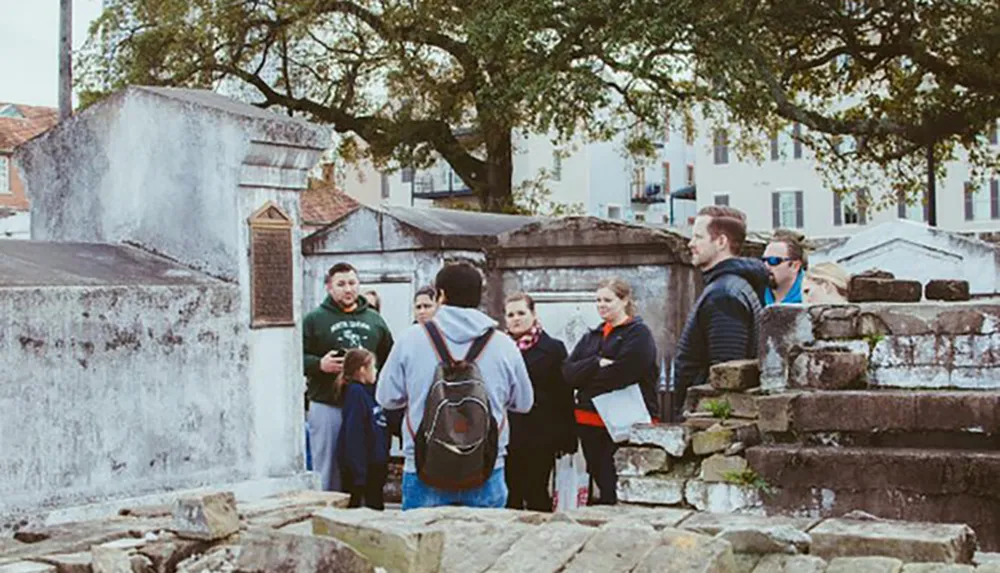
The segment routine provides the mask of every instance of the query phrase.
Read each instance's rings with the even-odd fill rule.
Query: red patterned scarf
[[[512,334],[508,333],[515,341],[519,349],[523,352],[527,351],[533,347],[538,343],[543,329],[537,320],[534,325],[525,333],[518,337],[513,336]]]

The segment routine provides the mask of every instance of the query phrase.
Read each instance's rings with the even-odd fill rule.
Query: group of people
[[[656,388],[659,372],[654,336],[637,311],[630,284],[612,277],[597,284],[596,305],[601,321],[568,352],[564,343],[544,331],[531,296],[520,291],[505,298],[504,327],[481,310],[483,275],[468,263],[446,264],[436,276],[433,287],[421,288],[414,297],[414,323],[395,340],[378,311],[380,301],[376,292],[361,293],[357,271],[348,263],[338,263],[326,275],[327,300],[305,317],[303,328],[309,435],[313,467],[320,473],[323,489],[349,492],[351,505],[382,509],[391,436],[401,436],[404,456],[403,509],[444,505],[552,510],[549,480],[557,457],[582,449],[592,484],[591,504],[616,504],[618,479],[614,459],[617,447],[595,406],[593,398],[637,384],[644,406],[655,423],[661,415]],[[849,277],[837,265],[808,265],[802,243],[793,234],[777,233],[760,259],[739,257],[746,238],[745,215],[729,206],[709,206],[698,213],[689,245],[693,263],[703,274],[705,286],[689,315],[674,354],[674,411],[661,414],[671,420],[680,420],[687,388],[705,383],[712,364],[757,356],[758,314],[768,304],[804,302],[827,303],[843,302]]]

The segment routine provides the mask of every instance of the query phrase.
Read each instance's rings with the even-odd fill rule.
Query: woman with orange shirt
[[[657,401],[655,385],[659,372],[657,367],[655,341],[649,328],[636,313],[630,285],[620,279],[612,278],[601,282],[597,291],[597,309],[603,324],[585,334],[564,364],[563,371],[566,380],[576,391],[575,417],[588,472],[599,490],[599,496],[591,498],[591,505],[614,505],[617,501],[617,472],[613,461],[617,446],[606,429],[592,402],[594,397],[638,383],[647,408],[654,419],[657,413]]]

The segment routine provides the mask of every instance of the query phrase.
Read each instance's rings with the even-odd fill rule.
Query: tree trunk
[[[512,145],[512,130],[508,127],[501,128],[484,126],[484,139],[486,147],[486,181],[476,189],[480,202],[482,211],[499,213],[507,211],[513,206],[512,195],[512,174],[513,168]]]

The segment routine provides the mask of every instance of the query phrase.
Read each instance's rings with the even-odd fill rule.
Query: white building
[[[817,168],[817,163],[809,148],[794,137],[794,128],[767,142],[764,161],[738,156],[729,144],[731,134],[702,125],[695,150],[698,207],[713,204],[728,204],[747,213],[749,227],[758,232],[782,227],[800,229],[812,237],[850,235],[875,223],[896,219],[905,219],[922,222],[927,220],[926,206],[922,201],[911,205],[895,201],[886,209],[859,209],[854,195],[836,195],[824,182]],[[981,184],[970,185],[969,164],[957,161],[947,165],[947,176],[936,182],[938,228],[953,231],[987,231],[1000,229],[1000,191],[996,177]],[[996,129],[988,135],[998,154]],[[871,189],[867,193],[876,198],[883,195],[884,190]]]
[[[556,146],[549,137],[538,135],[515,135],[513,178],[515,187],[546,174],[543,184],[551,193],[550,200],[556,203],[581,206],[585,214],[623,220],[656,223],[670,222],[670,193],[694,185],[694,147],[678,132],[669,132],[657,145],[657,157],[638,162],[624,151],[624,135],[609,141],[587,142],[580,139],[564,146]],[[347,193],[365,203],[376,204],[427,206],[443,202],[468,200],[473,194],[445,161],[441,160],[429,168],[420,170],[404,169],[382,174],[369,163],[342,166],[339,181]],[[674,204],[675,221],[684,222],[694,211],[694,201],[676,200]]]

